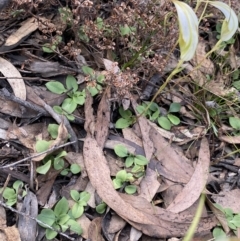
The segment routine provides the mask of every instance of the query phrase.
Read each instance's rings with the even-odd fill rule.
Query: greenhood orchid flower
[[[234,35],[238,28],[238,19],[234,11],[226,4],[222,2],[216,1],[212,1],[214,2],[208,2],[208,3],[217,8],[225,15],[225,19],[223,22],[221,31],[221,35],[220,40],[223,41],[227,41],[232,38],[233,34]]]
[[[195,52],[198,42],[198,21],[197,17],[192,8],[189,7],[186,3],[175,0],[172,0],[177,10],[178,15],[179,27],[180,31],[179,36],[179,43],[181,54],[181,60],[184,61],[189,61],[194,56]]]

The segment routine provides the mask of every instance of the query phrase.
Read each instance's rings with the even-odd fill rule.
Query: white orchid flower
[[[221,31],[221,35],[220,40],[223,41],[227,41],[232,38],[233,34],[234,35],[238,28],[238,18],[233,10],[226,4],[222,2],[216,1],[212,1],[214,2],[208,2],[208,3],[217,8],[225,15],[225,19],[223,22]]]
[[[179,27],[180,32],[179,35],[179,43],[181,54],[181,60],[183,61],[187,61],[191,60],[195,53],[197,47],[198,41],[198,20],[196,15],[192,8],[189,7],[186,3],[175,0],[172,0],[177,10],[178,15]]]

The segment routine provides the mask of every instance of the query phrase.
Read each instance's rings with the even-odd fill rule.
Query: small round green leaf
[[[134,162],[136,165],[143,166],[148,164],[148,160],[146,159],[147,158],[141,155],[136,155],[134,158]]]
[[[64,168],[64,159],[62,158],[55,158],[53,162],[54,169],[56,170],[60,170]]]
[[[67,225],[71,226],[70,227],[70,230],[75,233],[79,235],[82,233],[82,229],[79,223],[72,219],[70,219],[69,221],[68,219]]]
[[[119,114],[120,114],[122,118],[126,119],[130,119],[128,118],[132,117],[132,112],[129,110],[124,110],[122,106],[119,108]]]
[[[78,174],[81,170],[81,167],[77,164],[72,164],[70,167],[70,171],[74,174]]]
[[[97,213],[102,214],[106,211],[106,207],[107,207],[106,203],[100,203],[100,204],[96,206],[96,209]]]
[[[64,176],[66,176],[68,173],[68,169],[63,169],[65,170],[62,170],[60,174]]]
[[[80,200],[87,202],[88,202],[91,196],[90,193],[89,193],[85,191],[84,191],[80,193]]]
[[[125,182],[127,178],[127,174],[126,170],[123,170],[119,171],[116,175],[116,179],[121,180],[121,182]]]
[[[78,85],[75,77],[71,75],[68,75],[66,79],[66,85],[68,90],[71,90],[72,88],[73,92],[74,92],[78,90]]]
[[[93,69],[87,66],[83,66],[82,69],[83,73],[86,75],[91,75],[89,76],[94,77],[95,72],[94,71]]]
[[[58,202],[55,206],[54,208],[54,212],[55,216],[59,217],[59,216],[63,214],[67,214],[67,213],[69,209],[69,207],[67,199],[65,197],[61,197],[63,198],[59,201]]]
[[[71,190],[70,193],[71,196],[74,201],[78,202],[79,198],[80,200],[80,195],[78,191],[74,190]]]
[[[119,129],[123,129],[128,127],[132,124],[134,123],[130,120],[124,119],[125,118],[121,118],[119,119],[118,119],[115,125],[116,128]]]
[[[48,127],[48,131],[52,138],[55,139],[56,139],[58,135],[58,131],[59,125],[55,124],[49,124]]]
[[[114,146],[114,151],[117,156],[122,157],[126,157],[128,156],[128,152],[127,148],[123,145],[122,144],[118,144]]]
[[[169,112],[174,113],[175,112],[179,112],[181,108],[181,104],[179,103],[171,103],[169,110]]]
[[[138,188],[134,185],[127,185],[124,189],[126,193],[131,195],[132,194],[136,193],[137,189]]]
[[[87,88],[89,91],[92,97],[93,96],[94,96],[98,94],[99,92],[99,91],[96,87],[88,86]]]
[[[125,166],[128,168],[132,166],[134,162],[134,157],[132,156],[128,156],[125,161]]]
[[[115,178],[114,180],[113,178],[113,184],[115,189],[117,189],[121,188],[123,184],[121,180]]]
[[[40,152],[44,152],[44,151],[48,150],[49,147],[51,143],[49,141],[43,140],[38,140],[36,143],[36,147],[35,145],[36,151],[40,153]]]
[[[170,114],[167,115],[167,116],[169,120],[170,120],[172,124],[176,125],[180,124],[180,120],[177,116]]]
[[[48,224],[46,225],[52,226],[54,223],[56,219],[55,215],[53,211],[54,210],[48,209],[43,209],[39,215],[38,214],[37,219],[43,223]],[[39,224],[40,226],[45,227],[44,225],[40,224]]]
[[[234,128],[236,130],[240,130],[240,119],[236,117],[229,117],[229,122],[232,128]]]
[[[63,101],[62,105],[62,109],[64,110],[69,114],[73,113],[77,107],[77,103],[75,102],[74,101],[72,98],[67,98]]]
[[[166,130],[170,130],[171,128],[171,124],[167,117],[163,116],[162,116],[158,118],[158,123],[162,128]]]
[[[78,218],[83,214],[84,210],[83,206],[82,206],[77,203],[75,203],[72,208],[72,214],[74,218]]]
[[[47,89],[56,94],[61,94],[66,92],[67,91],[63,85],[63,84],[57,81],[50,81],[52,82],[48,82],[46,85]]]
[[[6,187],[3,193],[3,197],[6,199],[16,199],[17,198],[15,190],[12,188]]]
[[[53,110],[57,113],[59,114],[63,114],[63,111],[61,107],[59,106],[53,106]]]
[[[213,229],[213,237],[217,240],[226,240],[227,236],[223,230],[222,228],[218,227],[217,227]]]
[[[38,167],[36,170],[37,173],[44,175],[48,172],[51,166],[51,160],[50,160],[43,165]]]
[[[58,233],[55,231],[50,229],[46,229],[46,237],[48,240],[52,240],[56,237]]]

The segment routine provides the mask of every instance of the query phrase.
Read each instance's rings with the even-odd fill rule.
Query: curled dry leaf
[[[1,57],[0,58],[0,71],[7,79],[7,80],[12,88],[15,95],[17,97],[23,100],[26,100],[26,89],[25,84],[20,73],[19,72],[15,67],[14,65],[13,65],[9,62]],[[17,78],[12,78],[15,77]]]
[[[208,142],[206,138],[203,138],[200,146],[198,162],[191,178],[184,188],[183,189],[177,196],[173,202],[168,206],[167,210],[176,213],[182,212],[194,204],[195,202],[200,196],[205,187],[208,177],[208,172],[210,161],[210,153],[209,146]]]
[[[103,148],[108,136],[109,127],[110,119],[110,106],[109,102],[110,96],[110,92],[111,88],[109,86],[105,91],[102,97],[98,107],[97,117],[96,124],[96,131],[97,129],[96,135],[96,139],[99,145]]]
[[[30,219],[26,216],[19,215],[18,224],[18,229],[20,233],[21,240],[27,241],[31,241],[35,239],[37,235],[37,224],[35,220]],[[21,211],[22,212],[32,217],[36,218],[38,214],[38,202],[35,194],[30,191],[28,191],[27,195],[24,199],[23,204]]]

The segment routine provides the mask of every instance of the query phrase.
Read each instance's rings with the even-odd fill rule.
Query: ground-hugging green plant
[[[230,126],[234,129],[233,134],[236,135],[240,135],[240,118],[236,117],[229,117],[229,122]]]
[[[82,229],[78,222],[75,219],[71,214],[69,207],[69,205],[67,199],[63,197],[60,201],[58,201],[53,210],[51,209],[42,209],[41,213],[37,216],[37,219],[51,227],[56,230],[56,231],[52,230],[41,224],[38,224],[41,226],[45,228],[46,228],[46,237],[49,241],[50,240],[54,239],[57,235],[57,231],[60,231],[64,232],[68,229],[69,229],[73,232],[79,235],[82,233]]]
[[[180,123],[180,119],[175,115],[171,114],[173,113],[176,113],[180,111],[181,105],[178,103],[171,103],[170,107],[166,114],[164,115],[161,113],[160,108],[155,102],[152,102],[144,101],[142,104],[137,106],[137,111],[145,116],[151,121],[155,122],[155,121],[163,128],[167,130],[170,130],[172,126],[173,125],[177,125]]]
[[[79,192],[75,190],[71,190],[70,193],[70,194],[72,198],[75,202],[75,203],[71,209],[71,214],[74,218],[78,218],[82,215],[84,211],[84,207],[87,206],[87,202],[88,202],[90,198],[90,194],[88,192],[84,191],[80,193]]]
[[[115,126],[118,129],[123,129],[128,127],[136,122],[136,115],[135,117],[129,109],[125,110],[124,110],[122,106],[119,109],[119,113],[121,117],[122,118],[120,118],[116,121]]]
[[[135,178],[139,178],[144,175],[145,171],[145,165],[149,164],[148,163],[148,161],[145,156],[139,155],[134,155],[128,152],[127,148],[123,145],[119,144],[114,146],[114,150],[117,156],[122,157],[120,158],[125,158],[125,167],[128,168],[132,168],[130,173],[129,174],[126,170],[122,170],[117,173],[115,178],[113,180],[113,184],[115,189],[118,189],[124,187],[125,192],[129,194],[132,194],[136,192],[137,188],[135,185],[128,185],[126,184],[134,182]]]
[[[70,120],[74,120],[76,118],[71,114],[77,109],[78,105],[82,106],[85,102],[86,94],[84,89],[81,91],[78,90],[78,85],[77,81],[75,77],[71,75],[68,75],[66,79],[66,89],[64,86],[61,82],[55,81],[51,81],[46,84],[47,89],[56,94],[60,94],[67,93],[68,97],[64,100],[61,106],[54,106],[53,108],[56,113],[64,115]],[[104,75],[100,74],[96,75],[93,69],[87,66],[83,66],[82,69],[83,73],[87,76],[87,87],[86,87],[92,96],[94,96],[98,94],[102,89],[101,83],[102,84],[104,80]]]
[[[235,234],[237,237],[237,230],[240,226],[240,213],[237,213],[237,214],[232,211],[232,209],[228,208],[224,208],[220,205],[218,204],[214,204],[214,206],[220,210],[225,216],[228,226]],[[227,236],[227,235],[221,227],[222,226],[218,226],[213,229],[213,235],[216,240],[226,240]]]
[[[97,213],[101,214],[105,213],[107,206],[108,205],[104,202],[102,202],[96,206],[96,209]]]
[[[137,191],[137,187],[134,185],[127,185],[127,183],[132,182],[135,180],[132,173],[127,173],[126,170],[122,170],[117,173],[115,178],[113,180],[113,184],[115,189],[119,189],[123,187],[124,187],[124,191],[128,194],[133,194]]]
[[[17,203],[18,199],[18,195],[19,196],[22,198],[27,194],[26,190],[23,189],[23,185],[24,185],[22,181],[18,180],[14,182],[12,188],[7,187],[4,189],[5,188],[0,188],[0,193],[2,193],[2,195],[7,206],[12,206]]]
[[[62,150],[61,150],[57,153],[51,154],[46,156],[42,161],[43,165],[41,165],[37,167],[36,172],[40,174],[46,174],[50,169],[52,165],[55,170],[61,170],[61,175],[66,175],[70,172],[74,174],[78,174],[81,170],[81,167],[77,164],[71,164],[69,168],[65,168],[65,163],[64,158],[67,154],[67,152]],[[38,153],[48,150],[52,142],[52,140],[48,141],[44,140],[38,140],[36,143],[35,148]],[[57,139],[58,133],[59,125],[55,124],[49,124],[48,127],[48,131],[50,135],[53,139]]]

